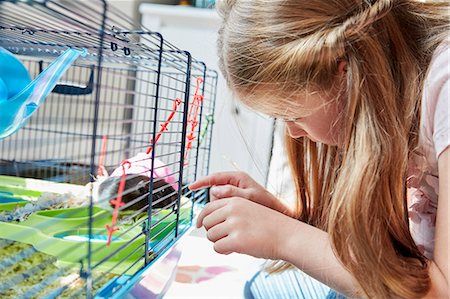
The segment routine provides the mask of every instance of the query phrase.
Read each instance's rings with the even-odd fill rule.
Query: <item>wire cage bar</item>
[[[1,298],[37,297],[41,298],[70,297],[112,297],[126,287],[137,273],[148,267],[192,225],[195,207],[207,201],[207,191],[192,192],[186,187],[194,180],[208,173],[217,82],[217,73],[185,51],[164,40],[161,34],[143,28],[102,1],[34,0],[0,0],[0,47],[15,57],[29,73],[29,80],[40,78],[67,49],[76,49],[83,52],[55,84],[51,92],[19,131],[0,140],[0,287]]]
[[[193,0],[192,3],[193,6],[201,8],[213,8],[215,4],[215,1],[213,0]]]

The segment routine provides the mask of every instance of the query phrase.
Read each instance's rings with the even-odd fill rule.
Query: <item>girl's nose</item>
[[[302,137],[307,136],[307,132],[300,128],[299,125],[298,125],[293,122],[288,121],[287,123],[286,121],[286,125],[288,132],[288,134],[293,138],[298,138]]]

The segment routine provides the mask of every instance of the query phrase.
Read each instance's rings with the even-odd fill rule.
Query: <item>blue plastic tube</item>
[[[19,60],[12,54],[6,50],[0,47],[0,140],[11,135],[20,129],[33,114],[51,92],[63,75],[80,55],[85,56],[87,50],[68,49],[53,62],[31,82],[28,73]]]

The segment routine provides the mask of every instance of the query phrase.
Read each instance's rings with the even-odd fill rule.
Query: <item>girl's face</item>
[[[307,137],[313,141],[331,145],[337,145],[341,144],[343,127],[342,104],[342,99],[340,99],[339,92],[326,94],[318,92],[312,93],[303,93],[294,97],[282,98],[278,97],[275,103],[273,98],[261,101],[261,96],[259,103],[272,103],[257,107],[253,107],[264,113],[282,120],[285,122],[289,135],[293,138]]]
[[[272,93],[276,89],[276,85],[261,86],[259,91],[247,98],[243,92],[243,99],[247,99],[247,105],[254,109],[274,117],[284,120],[289,135],[293,138],[307,137],[313,141],[323,143],[329,145],[334,145],[341,146],[344,142],[344,105],[346,97],[346,83],[347,61],[340,61],[338,67],[338,71],[331,87],[326,92],[316,91],[309,91],[295,92],[289,95],[280,95],[284,93]]]

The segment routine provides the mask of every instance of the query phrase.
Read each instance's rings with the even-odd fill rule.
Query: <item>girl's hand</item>
[[[192,190],[196,190],[204,188],[211,187],[210,194],[210,198],[212,202],[219,199],[237,197],[249,200],[294,218],[294,211],[274,196],[263,187],[253,180],[250,176],[243,172],[219,172],[208,176],[198,180],[188,187]]]
[[[207,204],[198,216],[196,225],[199,227],[204,226],[207,231],[207,238],[214,243],[214,250],[219,253],[224,254],[235,252],[250,255],[258,258],[273,259],[279,259],[281,254],[279,251],[284,245],[285,240],[292,236],[288,231],[292,228],[297,221],[278,212],[256,203],[240,197],[230,197],[214,201]]]

